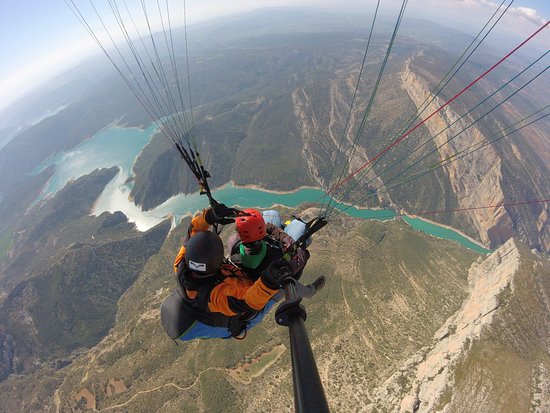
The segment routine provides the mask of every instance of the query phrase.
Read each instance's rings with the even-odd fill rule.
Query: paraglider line
[[[384,149],[362,166],[343,180],[331,188],[327,193],[328,194],[332,193],[338,188],[351,179],[370,164],[383,155],[417,129],[436,114],[455,100],[471,87],[494,69],[544,29],[550,24],[550,20],[541,27],[496,63],[487,70],[450,99],[426,118],[404,134],[398,139]]]
[[[399,14],[383,61],[370,97],[362,119],[352,145],[351,150],[345,165],[348,165],[355,150],[359,139],[364,129],[369,116],[381,81],[392,49],[401,23],[404,15],[408,0],[404,0]],[[327,214],[332,202],[332,198],[329,197],[329,200],[326,209],[325,214]],[[340,180],[344,174],[345,166],[342,170],[338,179]],[[327,195],[331,192],[327,192]]]
[[[344,212],[348,209],[353,207],[359,203],[363,202],[381,193],[388,193],[392,189],[408,183],[428,174],[451,163],[459,160],[473,153],[485,148],[494,143],[550,115],[550,113],[547,113],[533,120],[528,123],[506,133],[494,139],[487,141],[480,146],[467,152],[467,151],[480,143],[477,143],[436,164],[429,167],[424,170],[401,181],[395,183],[389,187],[385,185],[377,188],[367,195],[356,201],[352,204],[345,207],[332,214],[330,217],[331,219],[336,216]],[[547,105],[534,113],[506,127],[496,134],[493,135],[493,137],[497,136],[501,133],[534,116],[549,107],[550,105]],[[383,190],[379,190],[383,187]]]
[[[550,203],[550,198],[548,199],[532,200],[526,201],[507,203],[497,204],[493,205],[472,207],[461,208],[441,210],[425,211],[417,212],[412,215],[428,215],[441,213],[446,212],[458,212],[474,210],[495,208],[513,206],[514,206],[543,203]],[[405,216],[403,214],[397,216]]]
[[[376,20],[380,2],[380,0],[378,0],[376,8],[374,14],[366,47],[361,66],[356,83],[353,95],[341,138],[338,147],[334,161],[332,163],[332,169],[328,180],[329,184],[334,175],[335,170],[344,140],[347,133],[348,128],[352,113],[354,108],[357,94],[359,87],[365,64],[367,55],[369,50],[372,36]],[[325,198],[329,194],[325,194]],[[340,179],[342,177],[340,174]]]
[[[476,36],[463,52],[453,65],[443,77],[438,84],[430,93],[419,106],[415,112],[399,127],[397,137],[413,125],[415,120],[424,113],[429,106],[439,95],[460,70],[473,54],[479,47],[506,13],[515,0],[511,0],[503,11],[471,51],[468,53],[468,50],[472,47],[502,7],[506,0],[501,3]],[[347,189],[339,198],[343,199],[353,191],[358,186],[358,181]],[[384,156],[382,156],[372,163],[368,169],[363,171],[362,176],[364,176],[374,168]],[[418,146],[414,151],[392,165],[390,169],[397,164],[420,148]],[[368,182],[372,182],[380,176],[379,174]],[[329,207],[325,215],[329,215]],[[462,60],[467,53],[469,54]],[[341,174],[339,179],[343,178]]]

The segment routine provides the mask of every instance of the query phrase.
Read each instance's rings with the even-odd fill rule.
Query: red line
[[[427,211],[417,212],[412,212],[410,215],[424,215],[440,213],[447,212],[455,212],[472,210],[493,208],[522,205],[529,204],[546,203],[550,202],[550,199],[541,199],[543,200],[521,201],[523,202],[505,203],[487,206],[462,208],[442,210]],[[397,215],[400,216],[408,215],[410,214]]]
[[[467,90],[495,68],[540,32],[547,26],[550,24],[550,20],[517,46],[505,56],[468,85],[443,105],[426,118],[404,134],[399,138],[354,172],[326,192],[327,195],[331,193],[339,187],[349,180],[366,167],[384,154],[415,130],[461,95]]]

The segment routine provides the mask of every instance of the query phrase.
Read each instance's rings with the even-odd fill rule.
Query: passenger
[[[262,214],[257,209],[244,209],[243,214],[235,218],[236,233],[230,237],[227,243],[231,262],[237,265],[252,280],[258,279],[271,263],[282,258],[287,252],[293,243],[305,233],[306,224],[299,220],[293,220],[286,228],[291,227],[292,232],[296,238],[292,237],[280,228],[281,222],[280,214],[276,211],[266,211]],[[301,276],[304,268],[310,255],[308,250],[304,248],[298,248],[296,252],[289,260],[292,277],[297,281]],[[321,289],[325,283],[325,276],[320,276],[313,283],[306,286],[296,282],[296,292],[298,296],[309,298]],[[275,299],[283,298],[281,293]]]
[[[292,275],[291,264],[287,261],[275,257],[253,280],[235,265],[224,260],[224,248],[221,238],[214,232],[210,231],[211,225],[218,223],[226,224],[232,221],[237,211],[218,203],[214,209],[205,209],[200,215],[193,218],[188,231],[188,236],[174,262],[174,268],[178,284],[177,288],[163,303],[161,309],[161,319],[166,332],[171,338],[185,341],[200,338],[242,338],[248,329],[259,323],[275,302],[272,298],[282,286],[284,281]]]

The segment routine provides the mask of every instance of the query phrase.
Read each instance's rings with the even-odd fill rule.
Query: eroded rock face
[[[434,336],[432,344],[424,348],[404,362],[401,369],[375,390],[373,407],[395,412],[472,411],[484,412],[507,411],[529,411],[530,406],[535,407],[534,411],[546,411],[550,405],[550,358],[547,353],[550,346],[549,318],[550,304],[550,270],[548,263],[537,259],[530,254],[524,246],[511,239],[482,262],[474,263],[469,272],[470,294],[459,311],[449,318]]]
[[[497,205],[504,202],[504,193],[501,185],[502,179],[501,160],[497,153],[490,147],[485,147],[482,156],[469,156],[448,163],[444,168],[459,202],[459,208],[468,208],[483,205]],[[471,147],[475,148],[482,145],[486,139],[475,125],[470,127],[456,138],[452,138],[471,123],[471,119],[465,118],[458,120],[459,116],[448,105],[433,116],[425,125],[433,136],[441,160],[448,159],[459,152]],[[496,209],[478,209],[463,212],[465,218],[477,231],[482,242],[493,247],[501,244],[511,237],[513,223],[504,206]],[[430,90],[427,83],[410,69],[410,58],[401,74],[401,85],[415,103],[417,107],[421,107]],[[436,97],[423,113],[423,120],[446,102]],[[455,124],[445,131],[447,125]]]
[[[547,198],[548,179],[543,177],[548,171],[544,146],[547,138],[539,135],[537,128],[516,133],[517,146],[511,138],[494,145],[485,145],[495,137],[487,131],[498,132],[507,126],[491,114],[485,120],[494,124],[482,130],[476,120],[484,111],[480,109],[473,110],[474,116],[467,115],[462,118],[458,113],[466,110],[457,110],[454,103],[436,112],[446,102],[437,96],[421,114],[423,120],[431,116],[424,125],[429,131],[437,148],[437,153],[441,161],[452,160],[443,166],[460,209],[475,208],[458,212],[452,223],[466,230],[474,230],[485,245],[496,248],[513,236],[542,252],[550,249],[550,229],[548,223],[548,204],[538,204],[529,210],[527,205],[520,208],[499,206],[511,202]],[[423,107],[426,97],[430,95],[430,87],[423,74],[419,74],[414,66],[415,56],[407,60],[400,75],[401,88],[405,91],[417,107]],[[501,108],[506,119],[513,119],[517,116],[525,113],[506,102]],[[540,147],[535,148],[533,142],[541,142]],[[462,155],[474,151],[466,156],[453,158],[458,154]],[[492,208],[477,208],[480,206],[497,206]]]
[[[324,100],[329,104],[325,106],[319,106],[314,97],[310,98],[309,93],[318,91],[312,88],[302,87],[292,92],[292,104],[298,132],[303,145],[301,151],[302,157],[307,165],[307,170],[317,183],[326,186],[335,185],[335,176],[326,175],[330,169],[325,167],[327,164],[335,167],[334,171],[338,174],[340,167],[344,169],[344,176],[355,173],[367,164],[375,149],[371,148],[371,154],[361,142],[357,143],[356,131],[361,127],[362,116],[367,107],[366,102],[355,102],[355,112],[348,118],[349,105],[355,86],[355,73],[351,65],[340,70],[339,74],[342,78],[332,79],[327,86],[323,86]],[[383,187],[383,181],[372,169],[368,168],[361,180],[371,182],[371,187]],[[384,204],[391,204],[391,198],[384,190],[377,194],[377,199]],[[346,133],[341,135],[346,125]]]

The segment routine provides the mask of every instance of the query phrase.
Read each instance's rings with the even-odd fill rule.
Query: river
[[[52,196],[69,182],[89,173],[98,168],[119,166],[119,173],[107,186],[95,204],[93,214],[98,215],[105,211],[109,212],[122,211],[141,232],[149,229],[169,216],[173,216],[176,222],[183,216],[197,211],[207,206],[207,198],[196,193],[188,195],[181,194],[172,197],[159,206],[149,211],[143,211],[130,200],[131,184],[128,180],[132,175],[132,167],[137,157],[156,132],[156,128],[152,125],[146,129],[128,128],[117,126],[108,127],[69,151],[56,155],[37,168],[37,172],[51,165],[55,165],[55,171],[39,199]],[[282,205],[291,208],[296,207],[306,202],[312,202],[322,197],[324,193],[320,188],[302,188],[292,192],[284,193],[236,186],[229,184],[212,191],[216,200],[229,205],[245,207],[269,208],[275,205]],[[465,247],[480,253],[489,253],[489,251],[456,231],[418,218],[403,217],[404,221],[417,230],[441,238],[456,241]],[[396,213],[391,210],[375,210],[352,208],[345,208],[344,213],[355,218],[385,220],[396,218]]]

